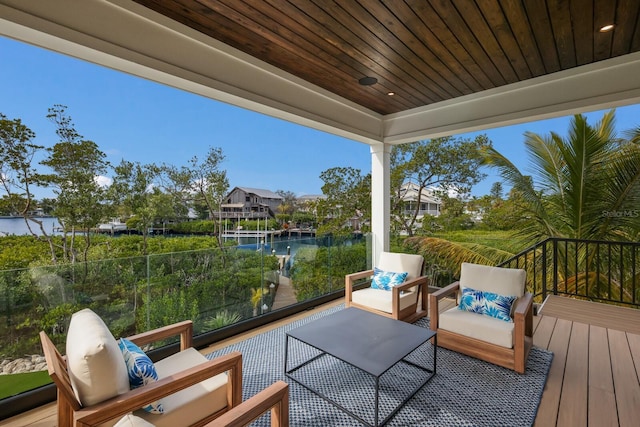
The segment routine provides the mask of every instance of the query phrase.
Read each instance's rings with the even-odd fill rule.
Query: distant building
[[[417,203],[419,207],[417,219],[419,221],[424,215],[439,216],[441,211],[442,201],[429,189],[423,189],[422,193],[419,201],[418,198],[419,186],[412,182],[407,182],[402,185],[400,195],[404,203],[404,211],[406,215],[412,215],[415,211]]]
[[[225,198],[225,202],[221,206],[222,211],[220,213],[220,218],[241,219],[253,219],[269,217],[275,217],[278,207],[283,203],[283,198],[279,195],[269,190],[244,187],[234,187],[231,191]]]
[[[299,211],[304,212],[316,214],[315,204],[318,200],[327,198],[326,195],[304,195],[296,198],[296,204]]]

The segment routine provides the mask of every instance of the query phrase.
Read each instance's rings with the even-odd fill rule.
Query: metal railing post
[[[558,295],[558,245],[557,239],[553,238],[552,240],[553,250],[553,293],[554,295]]]
[[[542,292],[543,302],[546,298],[547,290],[547,246],[546,242],[543,242],[542,247]],[[535,281],[535,277],[534,275],[534,279]],[[535,289],[535,284],[534,287]]]

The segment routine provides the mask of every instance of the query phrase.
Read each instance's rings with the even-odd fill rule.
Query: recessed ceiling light
[[[608,24],[603,26],[599,29],[599,32],[608,32],[614,29],[614,24]]]
[[[391,91],[390,91],[386,94],[389,96],[394,96],[395,94],[395,92]]]
[[[359,80],[359,84],[365,86],[376,84],[378,81],[375,77],[371,77],[367,76],[360,79]]]

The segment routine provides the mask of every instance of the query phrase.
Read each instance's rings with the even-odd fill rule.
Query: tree
[[[43,239],[48,243],[52,262],[57,263],[56,246],[53,240],[44,229],[43,222],[31,216],[30,212],[34,207],[34,201],[33,188],[42,185],[42,177],[33,166],[34,157],[47,153],[49,149],[34,143],[35,133],[18,119],[9,120],[4,114],[0,113],[0,184],[4,192],[3,201],[9,204],[7,208],[11,214],[22,216],[31,234],[39,239]],[[32,228],[33,224],[39,228],[39,233],[34,232]]]
[[[497,181],[492,184],[490,192],[490,195],[493,200],[501,200],[502,198],[503,190],[503,186],[501,182]]]
[[[57,126],[56,133],[60,139],[54,146],[49,155],[41,164],[50,167],[54,173],[41,177],[44,181],[53,186],[57,197],[53,213],[58,219],[64,232],[63,245],[65,258],[75,263],[75,237],[78,230],[82,231],[85,242],[83,259],[87,261],[87,252],[91,244],[91,235],[89,231],[97,226],[104,217],[107,207],[105,203],[105,191],[98,183],[96,178],[106,172],[108,165],[105,155],[94,142],[82,139],[75,129],[70,117],[66,115],[66,106],[56,105],[49,110],[47,117]],[[71,233],[69,242],[67,245],[67,235]]]
[[[479,225],[484,228],[490,230],[512,230],[516,228],[520,218],[514,215],[518,197],[518,193],[514,190],[510,191],[506,200],[502,198],[503,187],[501,182],[496,182],[492,185],[490,194],[479,197],[473,197],[468,203],[468,210],[476,213],[480,219]]]
[[[611,110],[594,126],[589,125],[584,115],[575,115],[571,122],[568,137],[564,138],[553,132],[545,136],[527,132],[525,136],[525,146],[533,166],[533,177],[525,176],[507,159],[490,146],[486,150],[486,164],[497,168],[506,182],[517,192],[518,202],[514,214],[525,220],[520,228],[520,234],[533,243],[549,237],[560,237],[595,240],[637,240],[640,231],[640,145],[633,140],[638,137],[638,130],[629,132],[631,140],[618,139],[615,132],[615,111]]]
[[[319,234],[328,233],[339,235],[349,234],[353,231],[349,223],[353,218],[361,225],[369,222],[371,215],[371,174],[362,175],[360,170],[352,167],[334,167],[322,172],[320,176],[324,183],[321,189],[326,198],[317,200],[316,208],[321,223],[318,228]]]
[[[420,209],[420,201],[423,194],[428,190],[437,189],[443,194],[452,190],[462,196],[470,191],[471,187],[481,181],[485,176],[480,170],[482,159],[481,150],[492,145],[485,135],[480,135],[473,140],[449,137],[439,138],[401,145],[393,147],[391,153],[391,203],[392,221],[396,222],[396,226],[411,235],[414,231]],[[407,215],[405,207],[403,184],[408,181],[415,183],[418,189],[418,201],[411,212]]]
[[[135,220],[130,222],[143,234],[143,254],[147,255],[147,246],[148,230],[153,224],[156,214],[152,200],[154,193],[158,189],[154,189],[154,180],[160,171],[156,165],[143,165],[138,162],[133,163],[128,161],[122,160],[121,164],[115,167],[115,174],[112,185],[109,187],[108,196],[120,209],[120,213],[126,217],[131,215],[135,215]]]
[[[189,214],[191,209],[196,207],[193,202],[192,185],[192,174],[190,170],[184,166],[180,168],[167,164],[163,164],[159,169],[159,174],[157,175],[158,187],[162,189],[163,199],[163,209],[158,212],[163,219],[176,218],[186,218]]]
[[[570,125],[568,136],[564,138],[553,132],[545,136],[527,132],[525,136],[525,147],[531,160],[533,175],[525,175],[506,158],[490,146],[485,151],[485,164],[498,168],[506,184],[512,187],[503,214],[516,224],[516,237],[521,237],[524,245],[534,244],[549,237],[595,240],[612,240],[637,241],[640,235],[640,128],[627,132],[628,140],[618,139],[614,131],[614,111],[610,111],[594,126],[589,125],[583,115],[574,116]],[[428,237],[408,239],[407,244],[435,263],[455,271],[462,261],[494,265],[512,256],[504,251],[496,251],[484,244],[462,244],[441,239]],[[608,286],[608,277],[597,278],[599,268],[593,265],[595,251],[586,251],[586,245],[558,245],[559,258],[575,260],[567,264],[563,276],[571,279],[569,286],[576,290],[580,287],[590,286],[589,295],[609,292],[599,286]],[[622,255],[611,254],[627,263],[633,259],[622,260]]]
[[[465,202],[459,198],[455,197],[451,197],[444,195],[442,199],[442,208],[439,216],[432,219],[437,224],[439,229],[443,231],[452,231],[469,229],[473,227],[473,222],[470,215],[467,212]]]
[[[223,248],[222,233],[222,225],[220,216],[216,214],[222,211],[221,206],[224,198],[228,192],[229,184],[226,171],[219,168],[225,157],[221,148],[210,147],[206,157],[201,161],[195,156],[190,160],[189,177],[189,181],[192,186],[191,190],[194,195],[195,202],[204,204],[207,208],[210,219],[214,220],[215,227],[214,231],[218,238],[219,247]]]
[[[278,216],[279,219],[283,224],[290,220],[292,216],[296,211],[297,199],[294,192],[282,190],[277,190],[276,193],[282,197],[282,201],[278,208],[279,213]]]

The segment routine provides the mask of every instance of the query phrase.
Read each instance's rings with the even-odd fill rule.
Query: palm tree
[[[491,147],[486,148],[485,163],[498,169],[506,183],[519,193],[520,206],[516,214],[525,219],[519,233],[533,243],[549,237],[559,237],[596,240],[617,240],[632,241],[637,240],[640,229],[640,146],[640,128],[630,134],[631,140],[617,139],[614,129],[615,110],[611,110],[592,128],[583,115],[575,115],[571,121],[568,138],[564,138],[553,132],[546,136],[525,132],[525,146],[533,167],[533,177],[525,176],[507,159]]]
[[[525,146],[533,168],[531,176],[524,174],[511,162],[492,147],[485,148],[485,164],[497,168],[505,181],[515,193],[516,209],[514,214],[521,220],[517,232],[527,246],[552,237],[592,240],[638,241],[640,237],[640,127],[626,133],[629,139],[618,138],[615,133],[615,111],[611,110],[594,126],[590,126],[583,115],[575,115],[571,122],[568,134],[565,138],[553,132],[544,136],[529,132],[525,134]],[[494,265],[509,258],[508,254],[477,245],[466,245],[435,238],[413,238],[406,241],[407,246],[454,272],[463,261]],[[584,244],[560,246],[561,257],[577,261],[562,273],[567,288],[578,289],[588,286],[591,291],[607,282],[602,278],[595,277],[594,251],[589,252]],[[621,252],[613,257],[624,258],[628,256]],[[537,254],[538,263],[541,257]]]
[[[486,163],[499,169],[503,178],[518,194],[519,205],[515,213],[523,220],[518,233],[532,244],[550,237],[559,237],[580,240],[558,247],[558,254],[565,259],[576,260],[570,265],[565,265],[561,280],[568,291],[577,291],[583,295],[599,295],[606,292],[607,277],[603,277],[604,265],[623,262],[626,266],[633,256],[622,251],[611,253],[601,266],[596,265],[597,258],[594,250],[589,251],[583,240],[602,241],[637,241],[640,234],[640,142],[640,129],[628,132],[629,139],[618,138],[615,133],[615,111],[611,110],[594,126],[590,126],[583,115],[575,115],[571,122],[568,136],[564,138],[553,132],[545,136],[532,133],[525,133],[525,146],[530,157],[533,173],[531,177],[524,175],[509,161],[494,149],[486,149]],[[616,286],[616,290],[626,294],[633,291]],[[620,277],[617,281],[624,283],[626,278]],[[623,297],[615,294],[616,299]]]

